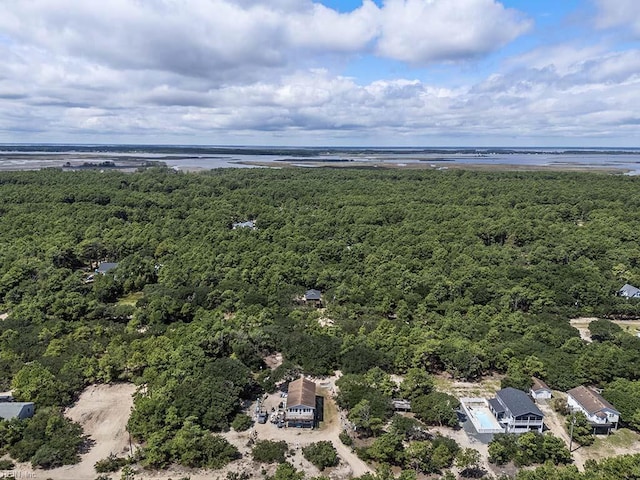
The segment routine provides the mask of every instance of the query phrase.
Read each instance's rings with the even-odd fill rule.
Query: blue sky
[[[145,143],[281,145],[464,146],[579,146],[635,147],[640,136],[640,2],[636,0],[175,0],[107,0],[98,3],[81,0],[23,0],[0,4],[0,142]]]

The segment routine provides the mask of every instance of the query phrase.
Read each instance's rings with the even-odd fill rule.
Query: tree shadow
[[[460,473],[461,477],[466,478],[476,478],[476,479],[484,477],[488,472],[484,469],[480,467],[476,466],[468,468],[467,468],[461,471]]]
[[[83,435],[83,440],[79,448],[79,452],[82,454],[88,453],[96,444],[96,441],[86,434],[84,437]]]

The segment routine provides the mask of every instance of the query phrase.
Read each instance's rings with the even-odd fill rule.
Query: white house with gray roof
[[[534,400],[549,400],[552,396],[552,391],[546,383],[536,377],[532,377],[532,386],[529,393]]]
[[[531,431],[543,432],[543,421],[544,415],[525,392],[511,387],[507,387],[497,392],[496,397],[488,400],[490,410],[498,421],[504,428],[506,433],[525,433]]]
[[[586,417],[595,433],[609,433],[612,428],[617,429],[620,416],[620,412],[597,392],[594,389],[583,386],[579,386],[567,392],[567,405],[571,411],[581,411]]]
[[[10,420],[16,418],[22,419],[31,418],[34,414],[35,407],[33,402],[0,402],[0,419],[6,420]]]

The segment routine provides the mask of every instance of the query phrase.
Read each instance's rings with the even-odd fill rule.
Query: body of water
[[[154,146],[90,145],[0,145],[0,170],[23,170],[66,166],[74,168],[91,166],[103,162],[113,162],[119,165],[147,161],[158,161],[178,170],[191,170],[225,168],[248,168],[257,164],[276,167],[287,164],[303,167],[311,167],[330,164],[344,165],[392,165],[400,167],[410,167],[419,164],[427,167],[444,168],[453,165],[506,165],[540,167],[622,170],[629,174],[640,174],[640,149],[483,149],[461,148],[432,149],[408,148],[314,148]]]

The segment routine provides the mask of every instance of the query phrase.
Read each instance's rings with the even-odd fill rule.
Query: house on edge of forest
[[[535,377],[532,377],[533,384],[529,392],[531,396],[535,401],[540,400],[546,400],[552,398],[552,391],[545,382]]]
[[[16,402],[10,401],[8,402],[0,402],[0,419],[5,420],[10,420],[15,418],[24,419],[33,417],[35,408],[34,402]]]
[[[296,427],[313,428],[316,420],[316,384],[312,381],[302,377],[289,383],[286,403],[285,416],[285,420],[287,427]]]
[[[319,308],[322,304],[322,295],[320,291],[315,289],[310,289],[305,292],[303,298],[304,304],[312,304]]]
[[[500,424],[505,429],[505,433],[525,433],[529,431],[537,431],[542,434],[543,428],[543,421],[544,415],[525,392],[511,387],[507,387],[497,392],[496,397],[488,400],[489,407],[491,411]]]
[[[580,411],[584,414],[592,427],[595,433],[608,433],[613,429],[617,429],[620,413],[606,400],[597,392],[591,388],[583,386],[579,386],[567,392],[567,405],[572,412]]]
[[[251,220],[247,220],[247,221],[236,222],[232,223],[232,228],[233,230],[245,228],[253,230],[256,230],[257,228],[255,221]]]
[[[640,289],[639,289],[634,286],[629,284],[626,284],[618,291],[618,295],[622,297],[629,298],[640,298]]]
[[[114,262],[101,262],[98,266],[98,268],[96,268],[95,273],[103,275],[105,275],[110,271],[114,269],[118,266],[118,263]]]

